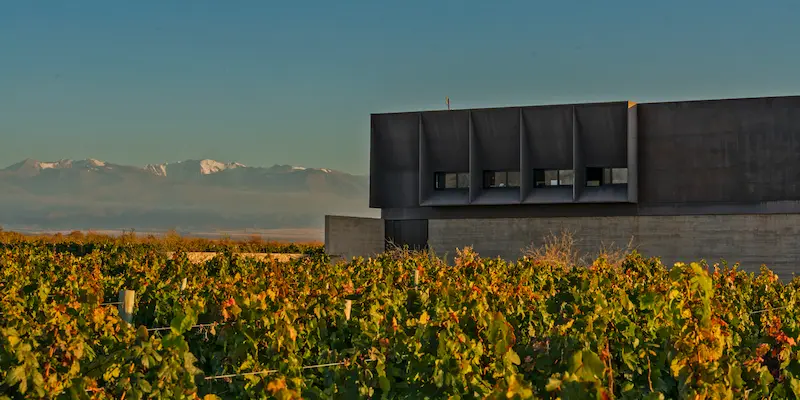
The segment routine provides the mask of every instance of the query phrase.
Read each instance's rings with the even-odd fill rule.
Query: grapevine
[[[290,262],[238,258],[236,244],[213,244],[221,254],[204,264],[189,263],[182,248],[168,258],[159,242],[98,241],[77,249],[65,238],[58,247],[44,240],[18,237],[0,245],[0,398],[291,398],[560,398],[564,399],[771,398],[800,398],[800,328],[796,294],[800,279],[784,283],[766,268],[751,274],[732,266],[696,262],[666,266],[634,251],[615,261],[601,256],[588,265],[562,265],[541,257],[524,257],[515,262],[484,258],[465,248],[449,263],[430,254],[396,251],[332,264],[320,251]],[[120,320],[115,302],[121,288],[137,292],[132,324]]]

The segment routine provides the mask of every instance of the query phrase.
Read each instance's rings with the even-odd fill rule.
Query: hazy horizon
[[[369,113],[444,108],[447,95],[455,108],[618,100],[653,101],[800,94],[800,81],[795,72],[800,59],[791,38],[800,36],[794,17],[800,14],[800,2],[778,1],[762,4],[735,0],[720,5],[683,1],[664,3],[618,1],[612,3],[507,1],[501,4],[474,0],[426,2],[416,0],[395,4],[356,1],[333,3],[314,1],[282,3],[247,1],[228,3],[215,1],[111,3],[94,0],[67,3],[54,1],[5,3],[0,10],[0,45],[4,49],[0,85],[0,135],[5,140],[0,149],[0,165],[7,166],[26,158],[45,160],[94,158],[127,165],[140,165],[203,158],[262,166],[287,164],[364,174],[368,173]]]
[[[143,168],[149,166],[156,165],[175,164],[184,163],[188,161],[199,161],[210,160],[228,164],[229,163],[239,163],[235,160],[190,158],[191,159],[172,160],[168,160],[156,163],[144,164],[129,164],[119,163],[114,160],[102,159],[95,157],[91,157],[80,159],[71,159],[67,158],[55,159],[38,159],[34,157],[27,157],[12,162],[9,164],[0,165],[0,170],[7,168],[28,160],[33,160],[42,163],[56,163],[60,161],[82,161],[95,160],[118,165],[133,167],[139,167]],[[276,166],[283,166],[287,165],[295,167],[312,168],[304,165],[290,164],[276,164],[257,164],[243,165],[248,167],[263,168],[268,168]],[[360,174],[356,173],[352,175],[361,176],[368,175],[368,172]],[[350,172],[342,171],[341,172],[349,173]]]

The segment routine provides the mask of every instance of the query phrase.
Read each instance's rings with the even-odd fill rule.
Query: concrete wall
[[[727,215],[603,217],[454,219],[429,221],[429,244],[438,256],[455,254],[455,249],[470,245],[484,257],[500,257],[515,260],[528,245],[540,246],[551,233],[557,234],[565,230],[572,231],[580,252],[595,255],[602,245],[624,247],[633,237],[636,248],[646,256],[658,256],[667,266],[679,261],[689,262],[705,259],[711,264],[723,258],[731,265],[738,261],[745,270],[757,272],[761,264],[765,264],[784,279],[790,279],[792,272],[800,271],[800,214],[774,215]]]
[[[329,255],[349,259],[358,256],[367,257],[385,251],[385,221],[378,218],[367,218],[325,215],[325,250]]]

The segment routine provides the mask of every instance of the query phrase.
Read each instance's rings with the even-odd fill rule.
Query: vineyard
[[[702,262],[666,267],[639,254],[604,255],[581,267],[551,249],[525,257],[515,263],[482,258],[467,248],[448,263],[431,255],[393,251],[374,258],[332,264],[319,245],[289,245],[132,238],[30,238],[4,233],[0,241],[0,399],[33,398],[117,399],[162,398],[411,398],[669,399],[800,398],[800,307],[796,306],[798,279],[785,284],[764,267],[759,274],[746,273],[731,265],[709,266]],[[235,254],[242,250],[303,253],[307,256],[288,262],[248,260]],[[119,292],[136,293],[129,324],[121,318]],[[205,263],[189,262],[186,251],[219,251],[220,255]]]

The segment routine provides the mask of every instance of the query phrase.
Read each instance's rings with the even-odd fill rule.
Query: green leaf
[[[196,320],[196,315],[192,312],[184,313],[179,311],[172,320],[170,326],[172,333],[176,335],[180,335],[187,331],[195,324]]]
[[[594,381],[602,378],[606,367],[597,354],[590,350],[584,350],[582,351],[573,353],[569,363],[569,372],[578,376],[581,380],[588,381]]]
[[[140,388],[143,393],[150,393],[152,390],[152,388],[149,382],[145,380],[142,380],[138,382]]]
[[[741,368],[735,365],[729,366],[728,375],[728,381],[731,386],[737,388],[742,388],[744,384],[741,374],[742,374]]]
[[[383,392],[387,394],[390,392],[391,386],[389,381],[386,376],[379,376],[378,381],[379,381],[379,385]]]
[[[583,360],[586,371],[596,377],[601,378],[603,377],[605,370],[605,365],[597,354],[590,350],[583,350]]]

